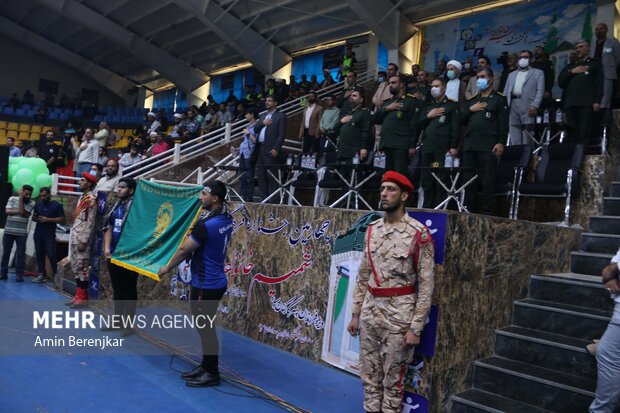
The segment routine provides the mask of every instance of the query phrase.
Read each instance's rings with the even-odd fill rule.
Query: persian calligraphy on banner
[[[172,256],[184,239],[191,225],[197,217],[200,210],[199,195],[203,187],[178,187],[159,184],[143,180],[139,180],[130,211],[123,229],[121,237],[110,262],[159,281],[157,273],[159,268],[167,264]]]

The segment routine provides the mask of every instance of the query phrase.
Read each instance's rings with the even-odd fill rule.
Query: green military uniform
[[[337,99],[336,102],[336,106],[340,109],[341,113],[344,113],[351,112],[350,102],[349,101],[349,96],[345,97],[346,92],[355,90],[355,87],[347,87],[343,92]]]
[[[410,88],[407,89],[407,94],[414,96],[415,94],[419,93],[423,95],[425,99],[423,99],[426,103],[430,103],[432,101],[432,97],[430,91],[431,87],[428,85],[426,86],[418,86]]]
[[[588,59],[568,65],[563,69],[558,78],[558,84],[563,90],[563,97],[562,102],[570,132],[569,137],[571,142],[587,144],[592,140],[592,143],[596,143],[591,135],[592,120],[593,112],[592,106],[595,102],[600,104],[603,94],[603,70],[601,64],[598,60]],[[573,74],[572,70],[579,66],[587,66],[588,70],[584,73]]]
[[[344,124],[338,121],[337,129],[339,129],[338,152],[338,158],[341,159],[351,160],[361,149],[371,150],[374,139],[371,132],[371,117],[367,108],[361,108],[344,113],[341,117],[352,115],[353,117],[351,121]]]
[[[407,175],[408,163],[409,159],[408,154],[408,149],[416,147],[418,135],[417,130],[417,125],[420,115],[425,103],[406,94],[398,98],[394,97],[385,100],[377,111],[373,114],[373,123],[382,125],[381,132],[381,137],[378,148],[386,153],[386,170],[393,170],[402,174]],[[398,110],[388,111],[384,108],[397,100],[403,106]]]
[[[475,209],[475,203],[479,184],[483,197],[483,212],[491,215],[494,192],[495,180],[495,172],[498,160],[492,151],[496,144],[506,145],[509,124],[508,119],[509,114],[505,97],[500,92],[492,91],[490,95],[486,97],[481,96],[480,93],[465,102],[461,118],[466,127],[463,152],[463,168],[473,168],[478,170],[478,180],[468,187],[465,194],[465,203],[469,210]],[[488,107],[475,113],[470,110],[471,106],[479,102],[486,102]],[[467,180],[473,176],[474,172],[467,172],[465,176]]]
[[[445,153],[452,148],[458,148],[460,128],[460,121],[459,106],[457,102],[444,96],[440,102],[433,101],[421,112],[419,129],[424,129],[421,159],[422,172],[420,184],[424,191],[424,208],[433,208],[445,199],[445,191],[441,186],[431,175],[431,171],[423,168],[434,167],[444,167]],[[427,116],[429,112],[436,108],[444,108],[445,111],[443,115],[429,119]]]

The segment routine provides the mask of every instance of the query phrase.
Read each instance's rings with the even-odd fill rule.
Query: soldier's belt
[[[368,291],[375,297],[389,297],[407,295],[414,294],[416,291],[415,286],[411,285],[399,287],[372,287],[368,284]]]

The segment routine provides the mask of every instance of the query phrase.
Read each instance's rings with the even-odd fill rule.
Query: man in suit
[[[603,95],[600,106],[602,110],[610,108],[611,98],[613,94],[613,89],[614,82],[617,78],[617,68],[620,64],[620,43],[614,38],[607,38],[608,26],[604,23],[598,23],[595,28],[595,35],[592,40],[589,56],[600,61],[603,67],[604,80],[603,87]]]
[[[521,145],[529,143],[529,135],[526,131],[529,125],[533,125],[538,109],[542,101],[545,90],[545,82],[544,71],[530,67],[533,56],[532,52],[528,50],[522,50],[519,55],[518,66],[518,70],[511,72],[508,76],[505,87],[503,92],[510,110],[509,121],[509,126],[510,145]]]
[[[277,109],[278,102],[276,96],[268,96],[265,101],[265,104],[267,112],[261,115],[255,126],[255,131],[258,135],[257,143],[259,146],[259,153],[257,161],[257,175],[259,187],[265,199],[278,188],[278,183],[266,171],[270,170],[274,176],[277,176],[277,166],[280,162],[281,148],[284,142],[286,131],[286,124],[287,120],[286,115]]]
[[[320,149],[320,120],[323,112],[323,108],[317,98],[317,95],[315,91],[310,91],[307,100],[308,104],[303,111],[299,131],[298,139],[303,139],[302,150],[303,153],[319,153]]]

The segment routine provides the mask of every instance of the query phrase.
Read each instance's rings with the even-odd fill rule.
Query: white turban
[[[157,117],[155,116],[157,115],[153,112],[148,112],[147,116]]]
[[[450,60],[447,64],[447,66],[451,65],[455,67],[458,71],[461,71],[462,69],[462,65],[459,61],[455,60]]]

